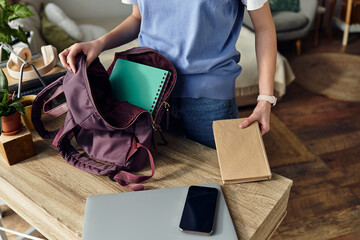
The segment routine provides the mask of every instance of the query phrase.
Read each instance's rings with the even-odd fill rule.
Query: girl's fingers
[[[248,127],[251,123],[255,121],[255,118],[254,120],[252,115],[249,116],[249,117],[242,122],[241,122],[239,126],[240,128],[244,128]]]
[[[70,69],[70,65],[67,62],[67,57],[70,51],[69,49],[67,49],[63,50],[59,55],[59,58],[62,64],[65,68]]]

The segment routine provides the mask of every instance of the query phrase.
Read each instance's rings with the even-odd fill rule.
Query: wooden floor
[[[320,159],[312,162],[282,166],[272,169],[275,172],[294,180],[294,184],[292,189],[288,207],[288,214],[284,221],[274,235],[272,239],[279,240],[291,239],[312,240],[360,240],[360,103],[351,103],[333,100],[307,91],[292,83],[287,89],[287,93],[275,107],[272,112],[297,135],[313,154],[317,155]],[[360,55],[360,34],[350,34],[349,45],[343,49],[341,45],[341,34],[335,32],[332,43],[328,43],[326,34],[321,35],[319,46],[313,47],[313,34],[303,41],[303,54],[309,54],[317,52],[342,52]],[[9,209],[5,209],[4,225],[23,231],[29,226]],[[290,60],[296,56],[295,43],[279,43],[279,50]]]
[[[277,173],[292,179],[294,182],[290,197],[287,216],[272,239],[305,239],[360,240],[360,103],[352,103],[334,100],[307,91],[294,84],[288,86],[286,94],[272,111],[288,128],[294,132],[313,154],[318,156],[319,160],[307,163],[282,166],[271,170]],[[341,47],[342,33],[335,33],[332,43],[328,42],[325,33],[321,38],[319,47],[313,47],[313,34],[303,42],[303,54],[309,54],[317,52],[337,52],[360,55],[360,34],[351,34],[347,48]],[[290,60],[296,57],[295,49],[291,47],[290,42],[278,48]]]

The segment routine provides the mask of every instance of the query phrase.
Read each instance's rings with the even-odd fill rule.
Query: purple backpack
[[[135,190],[140,190],[144,189],[143,185],[129,183],[138,183],[152,177],[155,171],[153,159],[149,150],[154,144],[154,133],[159,130],[161,132],[160,124],[163,118],[164,113],[169,110],[169,106],[166,102],[176,82],[176,71],[173,65],[163,56],[154,50],[144,47],[137,47],[124,52],[117,53],[107,72],[97,58],[86,70],[86,55],[81,55],[76,59],[77,73],[69,71],[63,76],[43,89],[37,96],[33,103],[32,112],[32,121],[35,128],[41,137],[53,139],[53,144],[64,159],[72,165],[89,173],[108,176],[123,186]],[[115,63],[119,58],[128,60],[167,70],[172,73],[164,91],[163,98],[159,99],[152,114],[141,108],[126,102],[120,102],[113,98],[109,77]],[[65,121],[60,130],[50,132],[46,130],[41,120],[42,111],[53,116],[58,116],[67,111]],[[129,172],[138,171],[145,165],[149,160],[152,171],[151,175],[136,175]],[[88,156],[80,153],[69,143],[74,136],[77,143]],[[60,104],[56,104],[63,93],[67,102]]]

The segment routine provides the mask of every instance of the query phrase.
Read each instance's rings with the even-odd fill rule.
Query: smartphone
[[[194,186],[190,186],[187,195],[179,227],[181,231],[208,235],[212,235],[213,230],[216,210],[218,198],[218,189],[210,187]]]

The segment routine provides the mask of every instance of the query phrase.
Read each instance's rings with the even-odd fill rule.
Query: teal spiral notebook
[[[167,80],[170,76],[171,72],[161,69],[138,63],[118,58],[110,75],[110,81],[112,88],[113,96],[120,101],[126,101],[132,104],[143,108],[153,114],[153,112],[159,99],[163,93],[162,89],[166,87]]]

